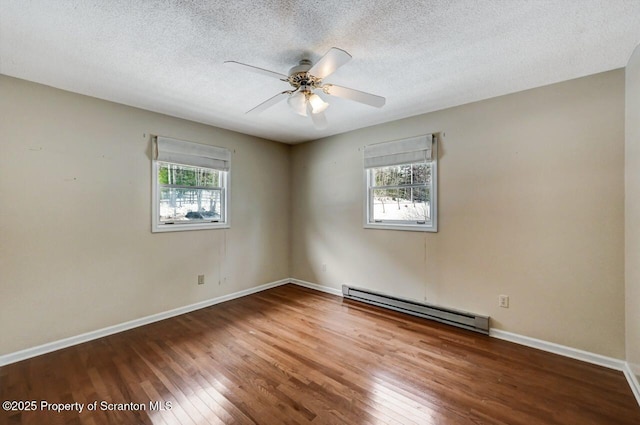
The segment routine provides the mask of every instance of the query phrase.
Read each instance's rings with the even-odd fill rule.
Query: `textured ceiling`
[[[640,40],[640,0],[513,0],[347,1],[341,0],[235,1],[137,0],[0,0],[0,73],[80,93],[283,142],[297,143],[396,119],[622,67]],[[326,112],[329,125],[325,130],[316,130],[308,118],[293,114],[284,101],[255,117],[243,113],[289,86],[285,83],[262,75],[237,71],[223,65],[223,61],[234,60],[286,74],[302,57],[316,61],[333,45],[349,52],[354,58],[325,81],[384,96],[388,103],[380,109],[333,97]]]

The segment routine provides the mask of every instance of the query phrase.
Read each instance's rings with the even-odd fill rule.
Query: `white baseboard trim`
[[[291,279],[284,279],[277,281],[268,283],[244,290],[185,306],[133,320],[104,328],[30,348],[0,356],[0,367],[6,365],[65,348],[128,330],[148,324],[194,311],[227,301],[246,296],[272,288],[286,284],[291,283]]]
[[[521,335],[508,332],[496,329],[490,329],[490,336],[541,350],[598,365],[616,370],[623,371],[626,365],[625,361],[593,353],[562,345]]]
[[[330,287],[309,282],[293,278],[289,279],[289,281],[294,284],[304,287],[331,294],[343,297],[342,290]]]
[[[626,362],[623,371],[627,380],[636,399],[640,406],[640,383],[639,383],[635,373],[633,371],[628,362]]]

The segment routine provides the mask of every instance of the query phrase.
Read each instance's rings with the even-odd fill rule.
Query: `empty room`
[[[0,424],[558,424],[640,424],[640,0],[496,0],[354,1],[0,0]]]

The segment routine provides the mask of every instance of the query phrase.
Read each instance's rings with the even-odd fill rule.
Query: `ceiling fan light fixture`
[[[329,105],[327,102],[326,102],[316,94],[311,94],[308,98],[308,100],[310,104],[312,109],[312,113],[316,114],[325,111]]]
[[[288,99],[288,103],[291,108],[296,113],[303,116],[307,116],[306,105],[307,100],[305,93],[301,91],[297,91],[291,95]]]

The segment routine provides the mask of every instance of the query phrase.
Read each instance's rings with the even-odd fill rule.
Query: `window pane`
[[[403,184],[403,176],[410,170],[410,166],[407,165],[403,166],[393,166],[377,168],[373,168],[374,177],[373,181],[375,186],[390,186]]]
[[[162,185],[195,186],[194,187],[220,187],[220,171],[211,169],[165,163],[159,163],[158,178],[158,183]]]
[[[395,186],[422,183],[430,183],[431,179],[431,170],[432,168],[430,163],[418,163],[414,164],[406,164],[394,166],[375,168],[372,169],[372,180],[373,186]]]
[[[427,184],[431,182],[432,164],[428,163],[420,163],[418,164],[412,164],[412,182],[415,183],[427,183]]]
[[[160,220],[162,222],[204,220],[209,221],[221,219],[221,199],[222,191],[219,189],[187,189],[162,187],[160,190],[160,200],[159,204]]]
[[[428,188],[424,187],[418,188],[390,189],[373,189],[373,220],[381,220],[386,221],[390,220],[409,221],[431,221],[430,202],[430,192]]]

